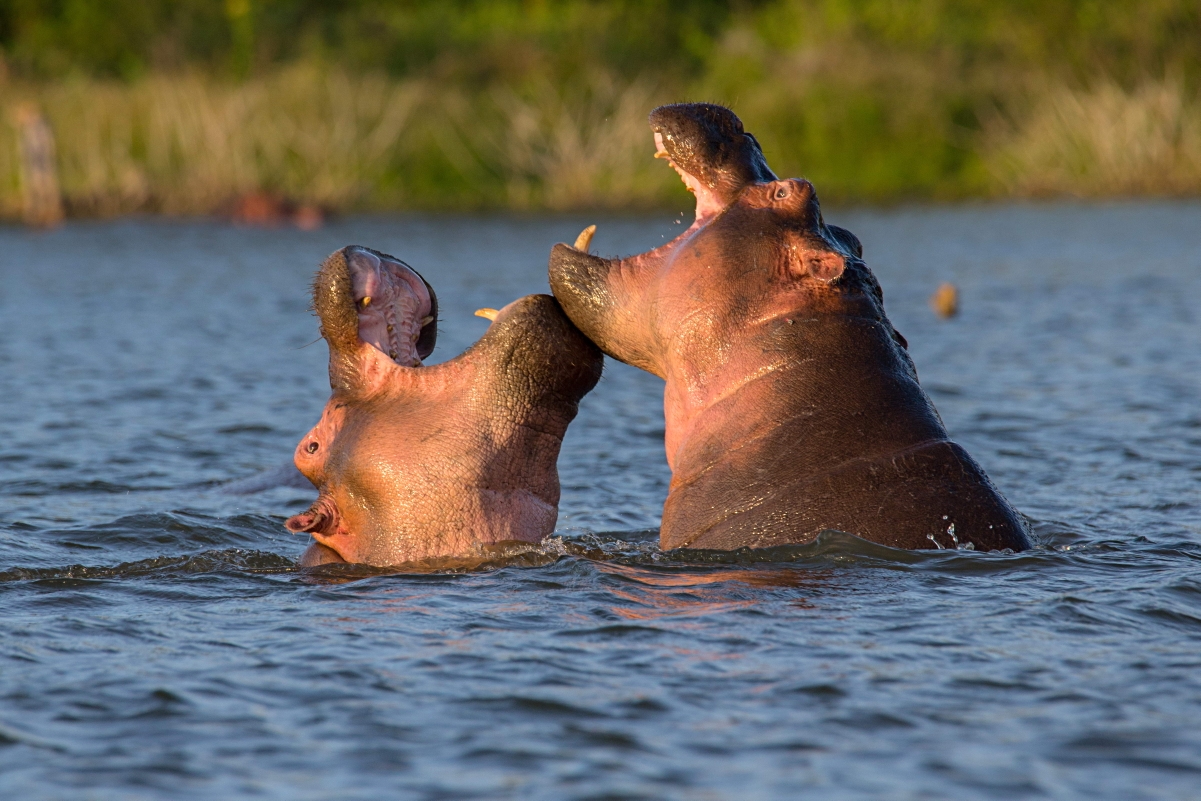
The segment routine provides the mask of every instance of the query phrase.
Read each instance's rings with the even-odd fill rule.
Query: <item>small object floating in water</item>
[[[959,309],[959,294],[955,285],[948,282],[943,282],[929,299],[930,306],[938,316],[944,319],[948,319],[956,315]]]

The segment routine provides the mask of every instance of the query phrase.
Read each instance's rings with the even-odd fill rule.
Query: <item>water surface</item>
[[[471,311],[545,289],[546,252],[593,218],[348,218],[316,232],[245,230],[208,222],[77,223],[47,234],[0,229],[0,790],[9,798],[785,798],[1196,798],[1201,784],[1201,263],[1201,207],[1193,202],[909,209],[826,214],[857,233],[884,288],[887,308],[949,428],[1032,523],[1040,547],[1026,554],[904,553],[830,534],[812,546],[736,555],[659,553],[655,529],[666,489],[660,380],[612,362],[569,433],[560,462],[563,492],[558,538],[540,551],[477,572],[315,581],[293,569],[305,541],[284,531],[281,520],[306,506],[312,493],[286,488],[236,497],[219,485],[282,465],[328,395],[325,348],[308,308],[308,283],[321,258],[344,243],[368,244],[408,260],[437,287],[442,313],[437,361],[458,353],[487,327]],[[679,231],[671,218],[601,220],[594,248],[611,254],[644,250]],[[960,285],[963,314],[945,323],[928,311],[925,298],[945,279]]]

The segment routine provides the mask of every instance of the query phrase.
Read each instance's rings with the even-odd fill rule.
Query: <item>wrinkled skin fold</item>
[[[420,365],[435,347],[437,303],[433,290],[415,271],[391,256],[360,247],[347,247],[328,257],[314,282],[314,307],[330,350],[331,396],[317,425],[298,443],[294,464],[320,491],[310,509],[287,520],[289,531],[310,533],[316,541],[302,556],[302,566],[344,561],[384,567],[445,556],[470,556],[483,546],[512,541],[538,542],[554,531],[560,492],[556,465],[562,439],[582,397],[600,380],[602,354],[571,324],[550,295],[524,296],[497,312],[486,334],[459,357],[431,368]]]
[[[655,250],[626,258],[604,259],[563,243],[552,249],[549,271],[552,290],[570,319],[608,355],[665,378],[665,448],[673,475],[661,525],[661,546],[727,549],[809,542],[827,528],[848,532],[885,545],[911,549],[970,545],[981,550],[1030,547],[1025,524],[967,452],[950,440],[938,413],[920,386],[904,340],[885,316],[881,288],[862,259],[862,246],[853,233],[824,223],[814,187],[806,180],[776,180],[756,143],[731,111],[707,104],[680,104],[658,108],[649,117],[659,157],[666,158],[697,198],[697,221],[677,239]]]

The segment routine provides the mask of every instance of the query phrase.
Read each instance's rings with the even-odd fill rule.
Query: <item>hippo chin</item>
[[[661,546],[725,549],[803,543],[832,528],[887,545],[912,549],[968,545],[981,550],[1029,548],[1025,524],[969,455],[951,440],[932,403],[921,388],[905,342],[885,317],[881,289],[861,258],[862,249],[854,234],[824,223],[813,186],[805,180],[775,180],[755,142],[730,110],[705,104],[682,104],[655,109],[650,118],[659,157],[667,157],[697,198],[697,220],[683,235],[655,250],[628,258],[604,259],[587,254],[590,230],[572,247],[557,244],[550,257],[550,280],[555,296],[574,323],[609,355],[665,378],[666,455],[673,474],[661,526]]]
[[[348,247],[328,257],[314,283],[314,306],[330,351],[331,397],[318,424],[300,441],[294,456],[296,466],[320,491],[310,509],[287,520],[288,530],[311,533],[316,541],[301,558],[302,567],[340,561],[386,566],[446,556],[471,556],[490,544],[511,541],[538,542],[554,531],[560,492],[556,464],[563,437],[582,397],[600,380],[602,354],[568,321],[553,298],[542,294],[520,298],[498,312],[487,310],[492,322],[485,336],[457,358],[431,368],[420,365],[435,347],[437,298],[427,283],[402,261],[366,248]]]

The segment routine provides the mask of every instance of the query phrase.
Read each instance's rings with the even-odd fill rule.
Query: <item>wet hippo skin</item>
[[[330,351],[331,396],[317,425],[299,442],[293,459],[320,492],[310,509],[286,521],[290,531],[311,533],[316,541],[302,557],[303,567],[335,561],[387,566],[440,557],[469,557],[483,546],[512,541],[538,542],[554,530],[560,491],[556,463],[566,427],[576,415],[578,402],[600,379],[602,354],[568,321],[552,296],[525,296],[495,313],[487,333],[459,357],[429,368],[420,363],[435,348],[437,296],[418,274],[398,259],[366,248],[347,247],[328,257],[315,279],[313,304]]]
[[[950,440],[936,409],[921,388],[905,342],[884,314],[882,290],[862,258],[862,247],[853,233],[824,223],[814,187],[805,179],[776,180],[757,144],[730,110],[707,104],[681,104],[655,109],[650,118],[659,157],[666,158],[697,198],[697,221],[677,239],[655,250],[626,258],[603,259],[589,254],[590,230],[574,246],[556,245],[549,260],[552,291],[571,320],[608,355],[665,378],[666,455],[673,474],[662,520],[661,546],[727,549],[808,542],[827,529],[845,531],[885,545],[913,549],[967,545],[982,550],[1030,547],[1025,524],[966,451]]]

